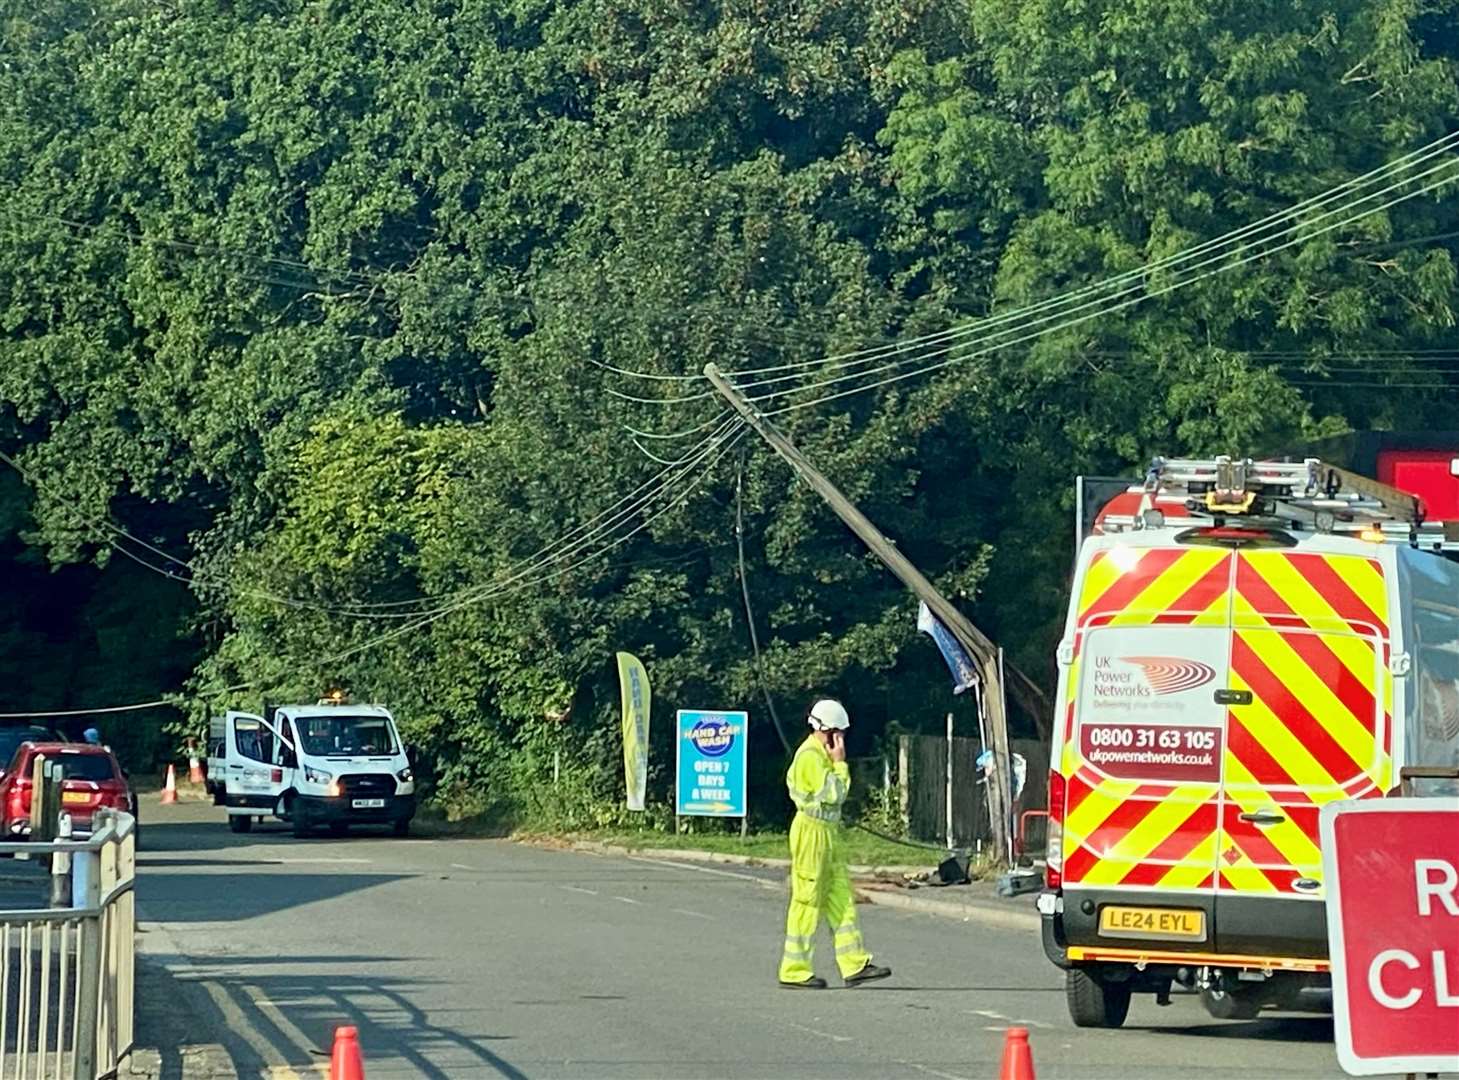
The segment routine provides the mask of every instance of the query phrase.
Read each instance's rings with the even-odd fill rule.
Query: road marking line
[[[365,858],[323,857],[293,857],[274,860],[282,864],[301,865],[324,864],[328,865],[339,864],[350,864],[354,865],[369,864],[373,861]]]
[[[229,1027],[249,1045],[252,1050],[267,1061],[279,1062],[283,1055],[276,1046],[255,1027],[225,988],[204,978],[198,980],[221,1014],[225,1017]],[[302,1080],[294,1068],[287,1064],[270,1064],[266,1066],[274,1080]]]
[[[833,1034],[792,1022],[790,1022],[789,1026],[805,1033],[810,1034],[830,1040],[839,1043],[843,1043],[853,1041],[852,1037]]]
[[[315,1045],[313,1040],[295,1025],[272,1001],[265,997],[261,987],[244,983],[239,986],[246,995],[263,1014],[296,1046],[308,1054],[316,1052],[319,1048]]]
[[[222,1016],[228,1029],[245,1042],[265,1063],[264,1068],[273,1080],[304,1080],[294,1067],[282,1062],[284,1056],[276,1045],[256,1027],[246,1010],[242,1008],[226,988],[215,981],[184,951],[169,925],[151,919],[149,906],[139,904],[136,916],[139,925],[147,928],[148,934],[142,939],[140,952],[151,956],[170,972],[200,986]],[[255,988],[245,988],[244,995],[253,1001]],[[229,957],[216,957],[214,963],[227,965]],[[309,1075],[316,1075],[310,1065],[303,1067]],[[306,1039],[301,1049],[312,1046]],[[192,924],[190,932],[201,924]]]
[[[914,1062],[903,1062],[899,1063],[943,1080],[970,1080],[970,1078],[940,1071],[924,1065]]]
[[[753,875],[661,859],[629,855],[629,860],[735,879],[753,882],[765,887],[777,890],[781,887],[778,883]]]
[[[568,885],[559,885],[558,887],[563,890],[576,893],[594,896],[599,895],[597,891],[589,889],[576,887]]]
[[[977,1009],[968,1010],[969,1014],[991,1019],[1007,1021],[1011,1022],[1011,1018],[997,1011]]]
[[[456,869],[468,871],[475,871],[476,868],[468,865],[457,863],[451,863],[449,867]]]
[[[627,897],[615,896],[614,899],[615,899],[628,904],[638,905],[642,902]]]
[[[701,912],[692,911],[684,909],[672,909],[672,913],[675,913],[691,917],[712,921],[712,917]]]

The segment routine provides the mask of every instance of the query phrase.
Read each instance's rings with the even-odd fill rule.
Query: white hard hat
[[[849,715],[843,705],[836,700],[827,698],[817,701],[812,707],[808,716],[808,722],[814,730],[847,730],[850,725]]]

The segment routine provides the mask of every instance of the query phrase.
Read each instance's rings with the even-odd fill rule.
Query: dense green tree
[[[193,613],[139,567],[86,610],[99,628],[129,611],[186,640],[148,646],[195,667],[184,698],[194,723],[225,702],[311,695],[332,681],[395,705],[448,788],[521,795],[556,750],[590,767],[586,794],[614,783],[612,651],[637,650],[652,666],[662,741],[674,705],[736,704],[755,710],[757,746],[777,743],[757,703],[762,677],[797,733],[803,698],[828,687],[859,703],[863,749],[887,726],[933,720],[948,701],[940,659],[914,628],[915,604],[780,462],[747,438],[699,461],[724,412],[696,375],[707,361],[754,375],[783,425],[1040,683],[1047,680],[1068,567],[1072,476],[1127,471],[1156,451],[1254,451],[1351,428],[1446,425],[1459,385],[1437,357],[1454,354],[1458,212],[1437,192],[1208,279],[1150,278],[1180,290],[937,372],[872,388],[881,373],[824,385],[912,354],[845,366],[849,354],[1008,312],[1171,255],[1312,196],[1459,127],[1453,1],[1343,0],[1335,4],[1110,0],[1096,4],[979,0],[965,7],[871,1],[663,6],[630,0],[367,0],[72,4],[0,3],[0,437],[36,476],[33,542],[55,562],[113,559],[103,518],[192,564]],[[584,534],[665,469],[683,478],[613,532]],[[739,517],[764,664],[749,653],[735,526]],[[34,641],[11,629],[12,656],[29,656]]]

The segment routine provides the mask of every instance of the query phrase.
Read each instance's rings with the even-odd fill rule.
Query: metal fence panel
[[[0,1080],[91,1080],[115,1074],[133,1039],[135,912],[135,843],[132,818],[119,814],[100,824],[93,838],[83,843],[0,844],[0,854],[55,860],[57,871],[94,869],[95,891],[77,908],[36,907],[0,910]],[[37,895],[51,887],[45,875],[36,875]]]

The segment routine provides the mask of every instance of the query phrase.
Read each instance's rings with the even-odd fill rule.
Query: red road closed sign
[[[1459,1071],[1459,800],[1444,798],[1394,798],[1325,805],[1320,822],[1333,988],[1337,1056],[1349,1075]]]

